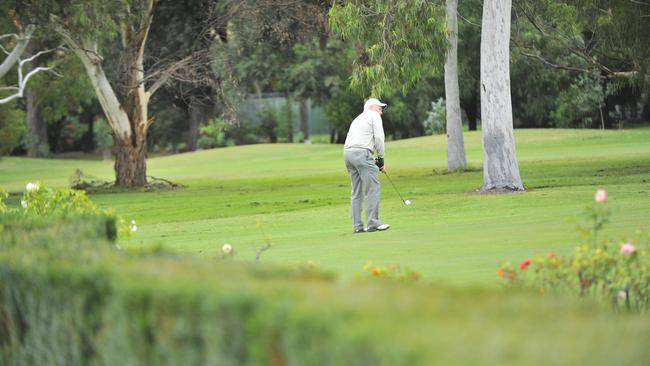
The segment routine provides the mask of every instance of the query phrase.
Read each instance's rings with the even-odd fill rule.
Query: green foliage
[[[424,127],[425,132],[427,135],[436,134],[441,134],[445,133],[446,129],[446,105],[445,100],[441,98],[436,101],[431,103],[431,110],[427,112],[427,118],[422,122]]]
[[[64,188],[53,189],[42,185],[41,183],[33,183],[29,182],[26,187],[21,202],[23,209],[29,214],[37,216],[66,216],[76,214],[96,214],[101,212],[91,200],[86,196],[85,192]]]
[[[220,118],[211,118],[205,126],[200,126],[200,135],[198,142],[199,147],[204,149],[209,148],[229,146],[233,143],[232,140],[226,138],[226,134],[225,132],[228,125],[224,119]]]
[[[97,221],[71,217],[66,220],[26,219],[9,215],[0,215],[0,243],[0,311],[6,321],[0,322],[0,363],[10,365],[53,364],[55,359],[68,366],[128,364],[139,365],[280,365],[411,365],[460,364],[483,365],[509,364],[546,365],[549,348],[555,349],[555,361],[562,364],[576,362],[599,366],[620,362],[629,365],[643,364],[647,356],[647,329],[641,316],[614,317],[603,308],[561,297],[545,299],[524,293],[448,288],[415,282],[415,272],[386,267],[386,274],[407,274],[403,281],[370,281],[340,282],[314,270],[278,268],[263,264],[251,265],[218,259],[204,260],[157,250],[126,251],[108,243]],[[473,352],[467,352],[468,341],[474,346]],[[393,278],[371,274],[371,278]]]
[[[93,138],[95,146],[100,149],[110,149],[113,145],[113,135],[112,130],[107,121],[103,117],[97,119],[94,124],[93,129]]]
[[[269,140],[266,140],[271,143],[275,143],[278,139],[278,135],[279,119],[278,112],[274,108],[266,106],[268,107],[262,109],[258,114],[260,118],[260,124],[259,128],[262,135]]]
[[[544,256],[538,256],[531,260],[525,260],[519,264],[518,268],[507,262],[496,271],[509,285],[517,284],[537,288],[541,293],[552,292],[572,293],[611,303],[614,307],[639,312],[646,312],[650,307],[650,235],[640,230],[636,234],[636,238],[617,241],[601,237],[604,226],[609,220],[610,211],[606,206],[606,193],[602,191],[597,194],[597,202],[586,208],[584,224],[579,228],[583,238],[581,243],[575,247],[571,255],[559,256],[553,251]]]
[[[421,279],[421,274],[408,268],[397,265],[377,266],[372,263],[374,262],[368,262],[363,268],[363,277],[364,277],[395,280],[407,282],[406,281],[414,282]]]
[[[4,189],[0,188],[0,214],[1,214],[7,211],[7,207],[5,202],[4,202],[8,196],[8,194]]]
[[[130,0],[121,2],[108,0],[64,0],[54,1],[32,0],[24,0],[8,7],[13,14],[25,24],[33,23],[39,27],[53,33],[53,29],[58,25],[63,25],[75,36],[82,36],[88,39],[99,41],[100,44],[115,39],[118,33],[121,19],[126,19],[129,13],[128,8],[133,13],[139,9],[142,2],[137,0]]]
[[[20,144],[21,139],[25,133],[26,129],[24,121],[25,116],[22,110],[15,108],[15,103],[10,103],[8,104],[0,105],[0,157],[8,154],[16,147]]]
[[[114,239],[119,235],[120,238],[129,238],[131,234],[137,231],[137,226],[133,219],[130,224],[120,217],[118,217],[109,209],[98,208],[88,197],[84,191],[62,188],[53,189],[45,186],[39,182],[35,183],[29,182],[26,187],[20,202],[22,209],[10,209],[2,202],[3,194],[0,194],[0,213],[3,212],[24,217],[28,220],[31,218],[44,218],[65,219],[69,217],[96,217],[105,218],[109,221],[112,228],[107,227],[110,239]]]
[[[601,82],[598,78],[580,76],[567,89],[560,92],[556,100],[556,109],[551,112],[551,117],[555,122],[555,126],[560,127],[592,127],[600,125],[600,119],[595,119],[598,115],[598,109],[602,107],[605,95],[602,87]]]
[[[606,128],[613,126],[612,114],[615,104],[631,104],[635,109],[637,102],[643,102],[642,91],[648,84],[648,41],[644,34],[650,30],[642,15],[644,5],[638,2],[613,0],[593,1],[574,0],[568,1],[549,0],[539,1],[522,0],[513,3],[512,45],[511,73],[515,126],[534,127],[597,127],[604,123]],[[628,90],[627,94],[617,92],[613,85],[623,86]]]
[[[335,33],[340,34],[343,38],[361,46],[362,52],[354,64],[352,86],[361,88],[367,94],[382,96],[387,92],[398,90],[405,94],[409,87],[422,78],[435,75],[442,69],[447,48],[444,7],[440,1],[433,1],[351,0],[342,4],[335,2],[329,12],[330,25]]]

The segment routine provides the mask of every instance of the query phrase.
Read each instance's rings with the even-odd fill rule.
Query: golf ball
[[[406,200],[403,202],[407,205],[411,205],[411,201],[410,200]]]
[[[227,255],[231,254],[232,252],[232,246],[229,244],[224,244],[222,248],[222,252]]]

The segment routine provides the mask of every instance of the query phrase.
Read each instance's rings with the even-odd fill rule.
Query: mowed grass
[[[149,159],[148,174],[186,185],[183,189],[171,191],[93,194],[91,199],[103,207],[110,207],[127,220],[135,219],[140,230],[125,246],[147,246],[161,244],[166,248],[212,259],[220,256],[221,245],[228,243],[234,247],[237,260],[252,261],[267,242],[273,246],[261,254],[261,260],[290,266],[311,262],[344,278],[355,276],[369,260],[379,265],[398,264],[422,273],[427,281],[488,286],[496,284],[495,269],[505,260],[517,261],[552,250],[561,253],[569,253],[578,241],[576,229],[585,206],[591,203],[596,189],[601,187],[609,190],[612,221],[606,230],[609,237],[622,239],[650,223],[650,128],[621,131],[567,130],[515,130],[517,152],[522,178],[529,192],[500,195],[480,195],[473,191],[482,185],[482,157],[480,132],[465,133],[465,143],[470,172],[444,174],[446,163],[444,135],[388,142],[386,148],[386,162],[389,173],[404,197],[412,200],[412,206],[405,207],[386,179],[382,177],[381,218],[392,225],[390,231],[353,235],[349,215],[349,182],[342,159],[342,146],[286,144],[241,146]],[[66,186],[76,167],[93,176],[112,179],[112,163],[95,161],[4,158],[0,163],[0,186],[12,192],[20,192],[28,181],[39,180],[51,186]]]

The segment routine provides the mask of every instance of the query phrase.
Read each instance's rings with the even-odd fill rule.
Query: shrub
[[[418,281],[421,277],[421,273],[414,271],[407,267],[403,267],[399,265],[393,265],[381,266],[375,265],[371,262],[368,262],[363,268],[364,274],[363,272],[363,277],[388,279],[400,281]]]
[[[481,291],[389,281],[336,282],[329,276],[316,276],[312,270],[278,268],[262,264],[252,265],[230,260],[211,260],[140,248],[137,253],[107,245],[104,233],[90,229],[90,221],[81,217],[28,216],[19,211],[0,215],[0,227],[11,228],[0,232],[0,365],[433,365],[548,365],[548,349],[552,349],[555,364],[641,365],[648,357],[647,332],[639,315],[613,318],[595,306],[582,306],[562,297],[550,302],[527,294]]]
[[[0,213],[7,212],[15,212],[19,215],[23,215],[29,217],[44,217],[65,218],[69,216],[78,217],[100,217],[113,222],[105,229],[109,232],[112,232],[111,237],[112,241],[118,237],[127,238],[137,231],[135,219],[128,223],[122,218],[117,216],[109,209],[102,209],[97,207],[88,197],[84,191],[65,188],[59,188],[55,189],[47,187],[40,183],[35,183],[29,182],[26,186],[21,201],[22,210],[17,211],[9,208],[4,204],[3,200],[7,195],[0,190]]]
[[[586,208],[584,222],[579,229],[583,241],[575,247],[572,254],[565,256],[559,256],[553,252],[523,260],[517,267],[508,261],[497,270],[497,275],[503,278],[506,284],[513,285],[533,286],[543,293],[557,291],[575,293],[582,297],[588,297],[610,302],[615,308],[643,312],[650,309],[650,236],[642,231],[637,232],[634,239],[612,240],[602,236],[602,231],[610,216],[610,210],[606,207],[607,191],[597,190],[595,203]]]
[[[446,129],[446,104],[444,98],[440,98],[436,101],[431,103],[431,110],[427,112],[427,118],[422,122],[426,135],[437,134],[441,134],[445,133]]]
[[[206,125],[200,127],[200,135],[198,141],[198,145],[203,149],[228,146],[233,144],[232,140],[226,138],[226,130],[227,124],[223,118],[213,118],[208,121]]]

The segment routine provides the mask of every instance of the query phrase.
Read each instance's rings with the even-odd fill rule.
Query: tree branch
[[[203,60],[206,55],[205,51],[199,51],[187,56],[180,60],[173,62],[161,69],[151,73],[141,82],[145,83],[148,80],[156,79],[146,92],[147,100],[161,87],[170,80],[179,80],[194,83],[201,80],[194,80],[192,74],[188,77],[183,77],[182,70],[193,69],[197,69],[204,65],[204,61]]]
[[[8,96],[4,98],[0,99],[0,104],[5,104],[15,99],[22,98],[24,94],[24,90],[30,78],[37,73],[43,71],[48,71],[52,69],[49,67],[38,67],[30,71],[23,79],[22,70],[23,66],[27,60],[23,60],[20,64],[18,72],[19,76],[18,87],[9,87],[12,88],[16,88],[18,91],[12,95]],[[34,57],[30,58],[33,59]]]
[[[4,35],[3,38],[6,36],[15,36],[17,40],[17,44],[16,45],[6,59],[0,65],[0,80],[7,74],[14,64],[19,61],[21,56],[28,44],[35,29],[35,25],[28,25],[24,33],[17,35]],[[3,47],[3,51],[6,53],[7,52]]]

